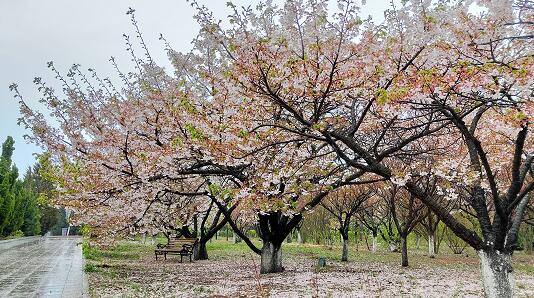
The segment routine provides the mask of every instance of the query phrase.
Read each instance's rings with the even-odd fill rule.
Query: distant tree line
[[[61,234],[61,228],[68,226],[64,209],[54,207],[49,205],[49,200],[52,196],[53,184],[40,176],[40,164],[38,161],[33,167],[29,167],[23,177],[20,177],[18,169],[12,160],[13,153],[15,149],[13,137],[9,136],[2,145],[2,153],[0,159],[0,238],[23,236],[29,236],[43,234],[49,231],[53,234]]]

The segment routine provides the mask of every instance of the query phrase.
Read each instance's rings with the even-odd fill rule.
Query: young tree
[[[407,239],[409,235],[413,230],[421,221],[424,217],[424,205],[414,196],[405,190],[395,185],[386,185],[384,190],[381,193],[389,208],[390,214],[401,242],[401,264],[404,268],[408,266],[408,248]]]
[[[381,199],[377,194],[371,198],[365,203],[362,211],[357,214],[358,221],[364,225],[371,233],[372,241],[371,252],[376,253],[378,249],[378,235],[386,219],[389,215],[389,212],[380,208]]]
[[[340,188],[332,192],[322,201],[321,206],[327,210],[333,216],[337,219],[339,225],[338,229],[343,242],[343,247],[341,261],[348,261],[349,239],[349,230],[352,218],[355,214],[361,211],[361,207],[370,197],[374,195],[374,191],[369,186],[348,186]]]

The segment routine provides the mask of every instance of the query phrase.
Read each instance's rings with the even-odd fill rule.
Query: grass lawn
[[[308,297],[479,297],[483,295],[478,260],[474,251],[468,249],[461,255],[455,255],[442,248],[443,252],[434,259],[428,258],[423,250],[409,250],[410,268],[400,268],[400,254],[383,251],[373,254],[360,244],[358,251],[353,244],[349,254],[349,263],[340,262],[341,246],[283,244],[283,264],[286,270],[278,274],[260,275],[258,266],[260,259],[243,243],[235,244],[220,239],[207,244],[210,260],[179,263],[179,257],[171,256],[167,261],[154,259],[154,245],[125,241],[109,250],[84,247],[84,255],[86,259],[85,270],[88,276],[91,297]],[[534,256],[518,253],[514,257],[518,293],[520,297],[534,297]],[[318,257],[327,257],[327,267],[318,269],[315,265]]]

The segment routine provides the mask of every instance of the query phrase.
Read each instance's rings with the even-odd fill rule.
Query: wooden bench
[[[183,256],[189,256],[191,263],[192,261],[193,249],[197,242],[197,238],[170,238],[166,245],[158,244],[155,250],[155,256],[157,261],[159,255],[164,255],[165,261],[167,254],[175,254],[180,255],[180,262],[183,262]]]

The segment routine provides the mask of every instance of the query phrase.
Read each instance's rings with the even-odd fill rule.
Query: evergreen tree
[[[10,234],[13,226],[14,214],[16,202],[16,195],[14,191],[14,183],[18,177],[18,171],[16,167],[12,167],[12,156],[14,149],[14,142],[13,138],[9,136],[3,144],[2,147],[2,153],[0,159],[0,236],[6,236]]]
[[[12,162],[13,153],[15,149],[14,145],[14,141],[12,137],[8,137],[2,146],[2,150],[0,158],[0,237],[5,237],[13,234],[18,231],[22,231],[27,236],[40,234],[41,228],[41,213],[38,200],[39,189],[36,185],[40,184],[41,180],[38,174],[30,168],[26,173],[23,180],[18,179],[19,175],[18,169]]]

